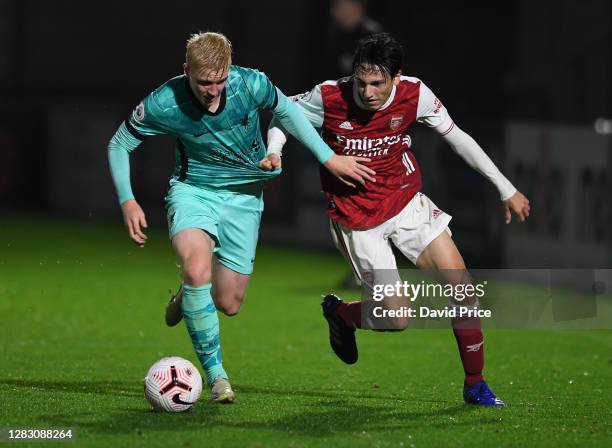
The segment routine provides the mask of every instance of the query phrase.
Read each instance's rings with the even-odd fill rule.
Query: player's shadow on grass
[[[396,403],[383,405],[360,404],[354,400],[321,400],[316,403],[312,403],[303,411],[279,416],[266,421],[260,420],[244,421],[228,419],[214,421],[216,425],[230,429],[251,430],[272,430],[297,436],[315,438],[321,438],[339,435],[346,436],[362,433],[377,434],[383,439],[393,432],[403,432],[407,430],[425,427],[446,429],[450,426],[457,427],[494,424],[499,424],[499,417],[494,415],[484,417],[478,413],[473,415],[474,408],[463,404],[427,410],[423,410],[421,404]]]
[[[126,381],[117,381],[113,380],[103,381],[57,381],[53,380],[49,381],[18,379],[0,379],[0,385],[16,388],[33,390],[40,389],[45,391],[67,393],[72,394],[76,393],[85,394],[96,394],[118,396],[134,396],[142,397],[142,386],[137,383]]]
[[[384,437],[389,431],[401,431],[422,426],[446,428],[450,425],[457,426],[468,426],[499,423],[499,414],[494,411],[483,414],[483,410],[459,403],[448,406],[447,402],[419,399],[418,395],[388,398],[363,394],[346,394],[341,391],[322,391],[317,393],[299,390],[279,390],[273,387],[265,388],[243,385],[236,388],[241,394],[237,403],[231,406],[217,405],[205,401],[186,413],[171,414],[148,411],[145,404],[138,404],[128,409],[119,409],[93,414],[73,415],[68,413],[45,416],[45,421],[60,426],[71,426],[78,430],[99,434],[132,434],[141,435],[155,433],[159,431],[206,431],[207,427],[260,431],[271,431],[303,437],[319,438],[343,434],[352,434],[364,431]],[[273,412],[270,412],[269,403],[275,403]]]
[[[391,395],[387,394],[369,394],[365,392],[337,390],[333,389],[318,390],[281,389],[275,386],[266,387],[262,387],[247,385],[238,385],[233,388],[239,393],[243,392],[251,394],[275,395],[281,397],[289,397],[293,396],[326,398],[347,399],[357,398],[382,400],[389,401],[402,401],[407,399],[396,394]]]

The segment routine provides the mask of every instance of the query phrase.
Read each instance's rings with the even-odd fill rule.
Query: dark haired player
[[[455,124],[441,102],[420,79],[401,75],[403,49],[398,42],[386,33],[379,33],[360,40],[354,56],[352,76],[335,81],[327,81],[314,87],[310,92],[293,98],[315,128],[320,128],[325,142],[338,154],[368,157],[372,162],[368,164],[376,173],[376,180],[352,190],[321,169],[321,181],[327,200],[332,235],[339,250],[344,254],[365,287],[361,302],[344,302],[334,295],[327,295],[322,304],[324,315],[329,325],[331,347],[344,362],[351,364],[357,361],[355,328],[377,328],[370,313],[373,285],[393,283],[399,276],[391,244],[395,246],[417,267],[445,272],[445,282],[457,284],[470,280],[463,259],[452,239],[448,225],[452,217],[442,211],[420,191],[422,184],[420,170],[412,150],[408,129],[415,122],[423,123],[435,131],[473,168],[481,173],[497,187],[504,205],[506,223],[510,223],[512,210],[522,223],[529,215],[529,201],[507,180],[475,141]],[[483,337],[479,318],[456,318],[451,320],[465,374],[463,395],[466,402],[486,406],[504,406],[503,401],[495,396],[483,378],[484,356]],[[280,124],[274,119],[268,132],[269,155],[276,154],[280,157],[286,136]],[[391,329],[402,330],[408,325],[408,319],[396,319],[391,324]]]

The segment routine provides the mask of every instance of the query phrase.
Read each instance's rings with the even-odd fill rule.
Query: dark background
[[[121,220],[106,162],[106,145],[118,125],[145,95],[182,70],[185,42],[191,32],[211,30],[225,33],[233,43],[234,63],[263,70],[286,95],[305,91],[323,80],[340,77],[322,63],[330,17],[328,1],[196,1],[156,2],[111,0],[106,2],[0,0],[0,201],[2,214],[36,214],[116,223]],[[369,14],[406,46],[405,74],[421,78],[441,98],[455,121],[479,142],[521,191],[534,194],[518,182],[543,173],[506,165],[508,123],[524,123],[593,132],[595,119],[612,117],[612,3],[606,0],[482,2],[402,2],[383,0],[370,3]],[[544,183],[554,190],[548,197],[535,201],[530,226],[504,228],[497,192],[427,129],[414,129],[414,150],[423,167],[426,191],[438,205],[454,216],[451,229],[469,265],[484,267],[507,266],[504,253],[515,237],[524,242],[542,235],[560,244],[567,244],[558,228],[564,221],[544,214],[580,199],[574,194],[555,199],[555,176],[544,176]],[[261,241],[330,247],[316,165],[308,151],[293,143],[284,151],[284,175],[268,186]],[[134,192],[153,224],[164,224],[163,198],[173,163],[173,142],[162,137],[147,142],[131,157]],[[585,240],[610,249],[610,150],[606,164],[596,173],[582,171],[583,185],[594,185],[599,199],[586,211],[576,204]],[[571,259],[560,263],[550,255],[524,263],[538,266],[573,265]],[[612,250],[605,257],[584,258],[580,266],[610,266]],[[578,147],[568,166],[588,158],[589,146]]]

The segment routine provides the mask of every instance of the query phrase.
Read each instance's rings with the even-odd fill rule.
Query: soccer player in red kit
[[[473,168],[481,173],[498,188],[504,207],[506,224],[511,220],[512,211],[522,223],[529,215],[529,201],[508,181],[476,142],[456,125],[441,102],[420,79],[401,75],[403,49],[397,41],[386,33],[379,33],[360,40],[355,51],[352,76],[335,81],[328,81],[314,87],[309,93],[292,97],[316,129],[320,128],[324,140],[338,154],[368,157],[372,161],[367,165],[376,172],[375,181],[351,187],[338,181],[325,170],[321,170],[321,181],[326,197],[333,239],[364,286],[362,301],[344,302],[331,293],[322,302],[323,313],[329,324],[331,346],[338,357],[348,364],[357,362],[355,328],[376,328],[368,311],[374,285],[388,284],[400,279],[391,244],[419,268],[435,270],[443,275],[445,283],[465,283],[469,278],[463,259],[452,239],[448,225],[452,217],[442,211],[426,196],[420,192],[422,184],[419,166],[412,151],[408,129],[415,122],[423,123],[435,131]],[[466,402],[486,406],[504,406],[503,401],[495,396],[483,378],[484,356],[484,343],[479,317],[452,317],[451,320],[465,374],[463,395]],[[279,165],[286,134],[278,122],[273,121],[268,132],[268,152],[272,163]],[[401,330],[408,326],[408,319],[395,319],[390,329]]]

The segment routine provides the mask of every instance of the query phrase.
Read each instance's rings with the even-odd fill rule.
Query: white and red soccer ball
[[[169,412],[179,412],[184,411],[192,407],[200,397],[202,390],[202,378],[196,367],[188,360],[178,357],[167,357],[161,359],[151,366],[144,380],[144,385],[145,397],[154,409]]]

